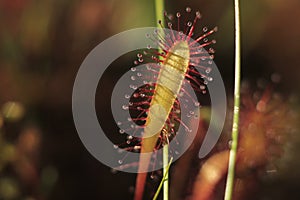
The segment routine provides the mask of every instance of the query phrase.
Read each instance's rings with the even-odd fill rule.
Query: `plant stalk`
[[[163,172],[164,176],[162,182],[161,182],[163,185],[163,198],[164,200],[168,200],[169,198],[169,172],[168,174],[169,166],[170,164],[168,159],[169,155],[168,150],[169,152],[169,147],[167,143],[165,143],[163,149]],[[165,21],[163,13],[164,11],[164,0],[155,0],[155,7],[156,19],[156,23],[158,24],[158,20],[161,20],[161,24],[165,25]],[[159,25],[156,26],[160,29]],[[159,188],[158,192],[160,190]]]
[[[224,199],[227,200],[231,200],[234,186],[235,167],[237,151],[238,142],[239,126],[239,121],[240,99],[240,90],[241,68],[241,43],[240,34],[241,36],[240,29],[240,11],[239,0],[234,0],[234,4],[235,26],[235,69],[234,102],[233,120],[232,131],[232,140],[230,152],[229,157],[228,171],[226,184],[225,195]]]
[[[163,148],[163,175],[164,173],[166,177],[163,177],[164,181],[163,188],[163,198],[164,200],[168,200],[169,198],[169,174],[168,170],[169,172],[169,167],[168,165],[169,161],[168,159],[169,155],[168,150],[169,152],[169,145],[167,144],[165,144]]]
[[[172,156],[169,162],[165,168],[166,172],[167,173],[164,173],[163,177],[157,190],[153,198],[153,200],[156,200],[164,183],[167,181],[168,181],[168,172],[171,164],[173,160],[173,158]]]

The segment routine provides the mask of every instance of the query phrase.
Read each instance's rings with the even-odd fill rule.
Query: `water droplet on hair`
[[[125,98],[128,99],[130,98],[130,95],[126,94],[125,93]]]
[[[118,121],[117,124],[118,126],[122,125],[122,122]]]
[[[146,35],[146,38],[150,38],[150,34],[148,32]]]
[[[205,70],[206,73],[210,73],[212,69],[209,67]]]
[[[139,94],[138,93],[134,93],[133,96],[135,98],[139,97]]]
[[[113,148],[116,149],[118,148],[118,145],[113,145]]]
[[[140,58],[137,60],[141,63],[144,61],[142,60],[144,59]]]
[[[196,16],[199,20],[201,18],[201,14],[198,10],[196,13]]]
[[[206,28],[205,26],[202,30],[204,31],[202,32],[207,32],[208,30],[207,26]]]
[[[142,75],[142,73],[138,72],[137,75],[139,77],[143,76]]]
[[[120,134],[124,134],[125,132],[125,130],[124,129],[120,129],[119,132]]]
[[[204,37],[203,42],[208,42],[208,40],[209,39],[205,38]]]
[[[133,106],[133,102],[129,102],[129,106]]]
[[[137,89],[137,86],[135,85],[130,85],[130,89],[131,88],[135,90]]]
[[[205,90],[206,86],[205,88],[205,85],[200,85],[200,89],[203,90]]]
[[[147,49],[151,49],[151,45],[147,45]]]
[[[187,13],[191,12],[192,9],[190,7],[186,7],[186,12],[189,12]]]
[[[209,48],[209,53],[215,53],[215,50],[213,48]]]
[[[178,19],[181,15],[181,13],[179,12],[178,13],[177,11],[176,16]]]
[[[136,71],[136,69],[137,68],[133,67],[132,66],[131,71],[135,72],[133,71]]]
[[[128,106],[127,105],[123,105],[122,108],[124,110],[128,110]]]
[[[200,106],[200,103],[199,102],[195,102],[194,104],[196,107]]]
[[[207,77],[208,82],[209,81],[213,81],[213,78],[211,77]]]
[[[136,59],[134,62],[135,65],[138,65],[138,61]]]
[[[137,56],[139,58],[143,57],[142,56],[142,54],[138,53]]]
[[[124,162],[122,160],[118,160],[118,163],[121,164]]]
[[[131,80],[134,80],[132,81],[136,80],[136,77],[135,76],[131,76]]]
[[[168,17],[169,20],[173,20],[174,18],[175,17],[171,14],[169,14]]]
[[[168,22],[168,27],[171,28],[172,27],[172,23],[170,22]]]
[[[191,27],[192,26],[192,22],[190,20],[187,24],[187,26]]]
[[[203,83],[206,85],[208,84],[208,81],[205,80]]]

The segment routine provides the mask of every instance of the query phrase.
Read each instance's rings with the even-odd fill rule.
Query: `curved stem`
[[[224,199],[226,200],[230,200],[232,199],[232,195],[234,183],[234,179],[235,167],[236,158],[238,142],[239,119],[240,99],[240,87],[241,65],[241,52],[240,29],[240,13],[239,0],[234,0],[235,20],[235,75],[234,98],[234,111],[233,115],[232,138],[232,142],[229,157],[228,172],[226,184],[225,195]]]
[[[156,200],[163,185],[167,180],[168,182],[168,172],[173,159],[172,156],[169,162],[165,168],[164,168],[166,172],[165,172],[158,188],[153,198],[153,200]],[[165,196],[164,197],[165,199]]]
[[[165,174],[164,181],[163,194],[163,198],[164,200],[168,200],[169,198],[169,171],[168,173],[170,165],[168,167],[168,161],[169,163],[168,159],[169,153],[168,154],[169,149],[169,145],[167,144],[165,144],[163,148],[163,166],[164,166],[163,170],[163,174]]]

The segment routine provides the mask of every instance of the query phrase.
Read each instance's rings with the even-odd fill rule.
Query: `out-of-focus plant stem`
[[[156,200],[164,183],[168,180],[168,172],[173,159],[172,156],[167,166],[164,168],[166,172],[165,172],[158,188],[153,198],[153,200]]]
[[[241,52],[240,47],[241,49],[240,32],[240,13],[239,0],[234,0],[234,4],[235,26],[235,75],[234,98],[234,110],[233,115],[232,136],[231,147],[229,157],[228,171],[226,184],[225,195],[224,199],[227,200],[231,200],[232,198],[233,188],[234,184],[235,168],[237,149],[238,143],[239,125],[239,121],[240,99],[240,88],[241,66]]]

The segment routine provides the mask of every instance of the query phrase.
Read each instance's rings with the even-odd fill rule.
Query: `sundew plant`
[[[130,111],[133,116],[132,120],[143,129],[142,135],[129,136],[125,145],[127,150],[140,153],[153,153],[146,156],[141,156],[138,165],[138,172],[135,186],[134,199],[156,199],[160,196],[164,199],[169,199],[170,175],[169,171],[172,166],[172,153],[177,151],[169,148],[169,142],[176,138],[178,126],[184,126],[187,135],[193,128],[193,123],[187,123],[179,117],[185,108],[190,116],[194,117],[200,125],[196,139],[203,140],[209,117],[209,108],[201,108],[201,95],[205,95],[209,92],[206,85],[215,80],[210,74],[212,69],[209,65],[213,62],[215,50],[212,46],[217,42],[212,36],[218,31],[217,27],[210,29],[206,27],[202,27],[202,33],[198,37],[194,33],[202,16],[199,11],[195,11],[190,7],[186,7],[184,12],[178,12],[173,15],[164,10],[164,1],[156,0],[155,4],[158,29],[153,33],[146,34],[146,38],[158,45],[160,49],[154,49],[149,45],[145,51],[137,54],[137,59],[133,64],[138,65],[146,62],[147,59],[158,64],[149,64],[146,71],[136,71],[135,67],[130,69],[139,78],[143,78],[145,85],[139,88],[131,87],[135,90],[132,96],[128,96],[129,104],[125,109]],[[267,157],[280,157],[280,153],[272,153],[269,148],[281,151],[286,140],[277,138],[286,137],[290,127],[294,127],[295,115],[291,116],[288,103],[273,97],[273,88],[280,78],[278,74],[272,75],[272,83],[264,88],[261,95],[255,99],[248,95],[249,88],[241,88],[241,45],[240,12],[239,0],[235,0],[233,4],[234,8],[234,38],[235,44],[233,109],[228,113],[232,114],[231,129],[231,136],[227,136],[228,146],[216,149],[205,160],[201,165],[196,178],[190,178],[191,189],[179,192],[177,196],[170,198],[179,199],[185,198],[192,199],[244,199],[247,194],[246,187],[256,181],[259,182],[258,178],[250,178],[251,176],[256,177],[261,171],[268,172],[273,171],[267,169],[274,160]],[[153,178],[155,172],[147,173],[153,162],[162,162],[163,168],[159,185],[155,185],[156,189],[152,188],[152,192],[145,193],[149,176]],[[184,96],[189,101],[193,102],[194,108],[187,107],[185,104],[181,105],[179,99]],[[191,84],[194,91],[198,93],[197,97],[193,98],[190,93],[186,91],[185,85]],[[276,121],[277,117],[288,118],[289,123],[285,124]],[[158,161],[157,150],[163,148],[162,160]],[[198,116],[199,109],[202,110],[202,117]],[[121,134],[125,133],[127,129],[120,129]],[[158,30],[168,28],[170,32]],[[131,79],[135,81],[136,77],[132,75]],[[190,161],[184,164],[191,164]],[[225,187],[220,187],[223,183]],[[181,164],[180,160],[177,166]],[[198,147],[193,149],[194,152]]]
[[[168,200],[168,170],[171,164],[167,165],[169,159],[168,152],[168,135],[174,134],[173,120],[180,122],[186,126],[177,116],[172,113],[176,113],[180,106],[176,98],[180,91],[184,92],[182,85],[185,77],[188,82],[193,84],[193,88],[200,89],[206,86],[200,83],[202,78],[204,84],[214,79],[208,75],[211,69],[204,66],[203,62],[207,62],[206,59],[213,59],[212,54],[208,57],[202,52],[202,48],[215,43],[215,40],[208,41],[207,37],[218,30],[215,28],[209,32],[206,27],[203,30],[204,34],[191,41],[197,21],[202,17],[198,10],[193,21],[184,22],[185,26],[180,30],[180,24],[181,12],[176,13],[178,33],[172,33],[170,34],[164,33],[153,39],[158,40],[161,51],[157,51],[158,58],[153,58],[161,64],[161,68],[158,72],[158,77],[155,85],[151,91],[152,95],[147,108],[148,114],[144,120],[147,125],[144,132],[143,138],[141,142],[141,153],[154,151],[158,137],[162,141],[163,147],[164,174],[160,185],[154,197],[156,200],[162,184],[164,185],[163,198]],[[228,173],[225,195],[224,199],[231,200],[232,196],[235,164],[238,140],[240,100],[240,76],[241,71],[240,52],[240,36],[239,1],[234,1],[235,13],[235,76],[233,122],[231,149],[229,154]],[[146,173],[138,173],[135,194],[135,199],[142,199],[146,178]],[[163,10],[163,1],[156,0],[156,14],[159,19],[159,25],[164,29],[164,18],[171,21],[171,17],[164,10],[164,16],[160,14]],[[158,124],[163,122],[160,128],[154,127],[159,131],[153,136],[149,137],[147,131],[150,123]],[[138,169],[148,167],[151,157],[146,158],[141,157]],[[151,109],[156,105],[162,105],[166,115],[162,117],[157,110]],[[167,26],[172,30],[174,28],[172,22],[167,22]],[[191,12],[191,8],[187,6],[186,10],[187,14]],[[214,48],[209,49],[210,54],[214,53]],[[202,70],[206,71],[206,75],[200,72]],[[151,127],[149,132],[152,132]]]

